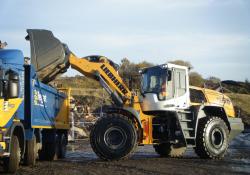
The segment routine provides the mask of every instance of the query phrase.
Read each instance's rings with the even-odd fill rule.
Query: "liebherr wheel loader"
[[[241,119],[236,117],[233,105],[230,99],[224,94],[211,90],[197,87],[193,87],[189,85],[188,67],[171,64],[164,64],[146,68],[141,70],[141,94],[137,95],[130,90],[119,75],[117,70],[117,66],[110,60],[102,56],[91,56],[80,58],[76,56],[65,47],[65,55],[68,61],[63,69],[69,65],[84,75],[99,81],[102,86],[110,95],[115,105],[109,108],[106,112],[106,116],[99,119],[95,124],[91,132],[90,141],[92,147],[94,151],[101,159],[108,160],[117,160],[127,158],[135,149],[139,145],[153,145],[156,152],[162,156],[171,157],[179,157],[183,155],[186,149],[190,147],[194,149],[198,156],[202,158],[208,158],[215,159],[222,158],[226,152],[230,141],[243,130],[243,124]],[[43,34],[43,41],[45,36],[49,37],[46,42],[48,46],[51,40],[56,39],[50,31],[40,30],[36,35]]]

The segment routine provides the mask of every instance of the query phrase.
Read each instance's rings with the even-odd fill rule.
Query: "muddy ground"
[[[243,134],[231,143],[228,153],[224,159],[225,160],[209,160],[199,159],[192,150],[188,150],[184,157],[180,159],[165,158],[161,158],[156,154],[151,146],[138,147],[138,149],[129,160],[109,162],[102,161],[95,156],[87,140],[70,143],[66,159],[50,162],[38,161],[35,167],[21,167],[17,174],[22,174],[27,175],[31,174],[42,175],[63,175],[74,174],[78,175],[82,174],[87,175],[108,175],[112,174],[127,175],[134,174],[132,175],[153,174],[181,174],[185,175],[192,174],[244,174],[250,174],[250,134]]]

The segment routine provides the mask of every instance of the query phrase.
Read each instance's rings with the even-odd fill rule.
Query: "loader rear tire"
[[[14,173],[18,170],[21,158],[21,151],[18,138],[17,136],[13,135],[11,139],[10,148],[10,156],[8,158],[4,158],[3,163],[4,161],[4,168],[6,172],[10,173]]]
[[[186,150],[186,147],[185,146],[181,146],[175,145],[168,143],[162,143],[158,145],[154,145],[154,148],[156,152],[157,153],[162,157],[172,157],[177,158],[182,157]]]
[[[128,157],[133,152],[137,146],[137,133],[134,125],[131,120],[130,121],[127,117],[120,114],[110,114],[106,117],[103,117],[98,120],[95,124],[91,131],[90,138],[90,142],[93,150],[97,155],[100,158],[104,160],[115,160],[124,159]]]
[[[36,137],[35,136],[32,140],[28,140],[26,143],[26,147],[25,156],[24,164],[29,166],[33,166],[35,165],[38,153],[37,145],[36,141]]]
[[[196,142],[196,146],[194,149],[197,155],[202,158],[219,159],[223,158],[227,150],[229,141],[229,130],[224,120],[218,117],[206,117],[201,119],[200,118],[197,133]]]

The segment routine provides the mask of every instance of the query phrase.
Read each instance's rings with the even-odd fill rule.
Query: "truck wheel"
[[[108,116],[100,118],[95,124],[92,129],[90,135],[90,142],[93,150],[97,155],[100,158],[104,160],[115,160],[124,159],[128,157],[130,153],[132,153],[135,148],[136,148],[137,144],[137,133],[134,125],[131,120],[124,116],[119,114],[112,114]]]
[[[176,145],[176,146],[169,143],[162,143],[158,145],[154,145],[154,148],[157,153],[162,157],[173,157],[177,158],[182,157],[186,150],[186,147],[184,146],[180,146]]]
[[[220,159],[223,158],[227,150],[229,141],[228,138],[229,134],[229,130],[225,122],[221,118],[217,117],[207,117],[200,119],[197,132],[196,143],[196,147],[194,148],[197,155],[202,158]]]
[[[58,159],[57,158],[57,145],[56,143],[52,143],[48,142],[49,143],[44,143],[42,146],[42,148],[39,153],[39,159],[42,160],[50,161]]]
[[[21,151],[18,138],[17,136],[13,135],[11,139],[10,148],[10,157],[4,159],[4,167],[7,172],[12,173],[16,172],[18,170],[21,158]]]
[[[61,136],[59,136],[58,145],[58,152],[57,154],[58,158],[65,158],[67,150],[67,140],[65,134],[61,134]]]
[[[26,143],[25,159],[24,161],[25,165],[32,166],[34,166],[35,165],[38,153],[37,145],[36,141],[36,137],[35,136],[32,140],[28,140]]]

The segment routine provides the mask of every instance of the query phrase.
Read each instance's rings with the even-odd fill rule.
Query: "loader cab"
[[[184,109],[188,108],[190,103],[189,100],[189,88],[188,67],[171,64],[164,64],[158,66],[150,67],[142,70],[141,72],[142,78],[141,82],[141,86],[142,102],[141,101],[142,110],[146,113],[151,114],[157,111],[169,111],[179,109]]]

